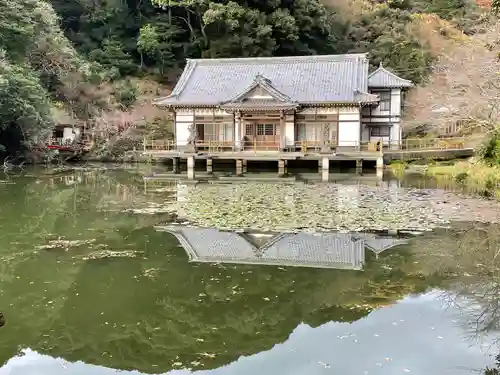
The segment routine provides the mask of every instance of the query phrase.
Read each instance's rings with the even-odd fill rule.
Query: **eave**
[[[232,111],[238,111],[243,110],[248,111],[252,111],[272,110],[273,108],[280,109],[294,109],[302,107],[359,107],[378,104],[378,102],[368,101],[357,102],[348,101],[344,102],[313,102],[299,103],[287,106],[282,106],[277,105],[274,107],[259,106],[251,107],[241,107],[237,108],[226,105],[199,103],[183,103],[155,104],[172,110],[179,109],[191,109],[204,108],[202,109],[211,108]]]

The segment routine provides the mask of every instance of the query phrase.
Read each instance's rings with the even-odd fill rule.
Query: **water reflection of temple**
[[[365,254],[366,250],[373,252],[377,256],[384,251],[397,246],[406,244],[407,240],[402,238],[386,237],[368,233],[341,233],[333,232],[311,233],[304,232],[294,233],[275,233],[222,231],[212,228],[202,228],[171,225],[173,226],[158,226],[157,230],[170,233],[176,237],[189,256],[190,261],[198,262],[276,265],[361,270],[365,262]]]

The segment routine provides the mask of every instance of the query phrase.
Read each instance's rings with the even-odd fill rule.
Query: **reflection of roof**
[[[179,240],[182,246],[186,251],[191,261],[279,265],[342,269],[361,270],[365,260],[365,246],[374,252],[378,253],[390,247],[403,243],[402,240],[388,238],[378,239],[374,236],[368,237],[344,233],[293,233],[279,234],[271,237],[260,246],[252,234],[223,231],[210,228],[200,228],[180,226],[164,226],[156,229],[171,233]]]
[[[406,244],[409,242],[407,240],[403,239],[388,237],[379,237],[373,234],[365,233],[356,237],[364,242],[365,247],[378,255],[384,251],[393,247],[404,244]]]

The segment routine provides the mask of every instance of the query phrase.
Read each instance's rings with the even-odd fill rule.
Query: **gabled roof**
[[[217,59],[188,59],[185,69],[171,95],[156,101],[156,105],[213,105],[217,106],[237,98],[244,93],[244,89],[256,84],[260,84],[278,97],[287,98],[292,102],[303,104],[340,103],[348,103],[359,104],[359,99],[365,98],[359,96],[359,92],[368,93],[368,60],[365,54],[348,54],[346,55],[331,55],[280,57],[239,58]],[[262,77],[256,82],[256,76]]]
[[[414,86],[411,81],[401,78],[383,67],[381,62],[379,68],[377,69],[368,76],[368,87],[373,88],[406,88]]]
[[[255,244],[251,237],[257,235],[228,231],[221,231],[214,228],[203,228],[183,226],[158,226],[156,230],[170,232],[180,241],[181,245],[186,251],[191,261],[200,262],[210,262],[256,264],[281,265],[361,270],[365,261],[365,247],[373,251],[377,254],[391,247],[406,243],[406,241],[393,238],[380,238],[371,234],[354,234],[333,232],[317,233],[304,233],[306,232],[277,234],[263,233],[265,240],[260,244]]]
[[[242,102],[248,94],[254,90],[259,87],[265,91],[275,100],[282,102],[292,102],[291,98],[281,92],[273,86],[270,80],[259,74],[257,74],[254,79],[253,83],[240,93],[234,97],[225,102],[220,103],[223,104],[238,102]]]
[[[281,92],[273,86],[271,81],[262,75],[258,74],[251,85],[246,88],[234,97],[226,101],[220,103],[220,107],[224,109],[235,110],[251,108],[257,108],[292,109],[297,108],[299,104],[286,95]],[[260,88],[266,95],[256,97],[250,95]]]

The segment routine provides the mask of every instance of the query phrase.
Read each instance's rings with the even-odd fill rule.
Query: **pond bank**
[[[461,159],[445,162],[432,162],[425,164],[398,162],[391,163],[389,167],[394,174],[399,177],[406,174],[420,174],[434,178],[438,182],[446,183],[451,182],[463,185],[465,190],[482,194],[500,199],[500,166],[495,166],[473,158],[465,160]]]

